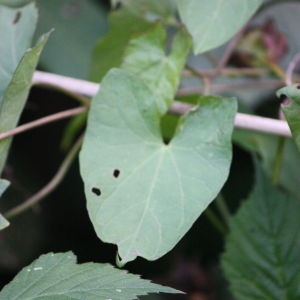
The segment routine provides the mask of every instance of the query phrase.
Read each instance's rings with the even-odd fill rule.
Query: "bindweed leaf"
[[[167,145],[163,142],[160,131],[160,112],[156,104],[156,96],[141,79],[123,70],[113,69],[103,80],[99,94],[93,99],[88,121],[88,126],[80,158],[81,175],[84,181],[89,215],[99,238],[106,242],[117,244],[122,264],[134,260],[138,255],[152,261],[171,250],[215,197],[227,178],[231,160],[231,135],[233,128],[233,121],[236,110],[236,102],[232,99],[227,99],[216,97],[203,97],[200,102],[200,106],[181,119],[174,138]]]

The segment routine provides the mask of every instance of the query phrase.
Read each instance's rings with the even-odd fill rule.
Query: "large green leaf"
[[[173,99],[178,86],[182,70],[185,64],[191,45],[190,36],[183,30],[179,31],[175,37],[169,55],[166,54],[166,46],[167,34],[162,24],[158,24],[152,29],[135,39],[131,40],[126,50],[122,68],[131,72],[144,80],[152,90],[156,92],[156,97],[158,105],[162,114],[166,113]]]
[[[110,299],[119,300],[126,300],[137,299],[137,295],[145,295],[149,293],[156,293],[160,292],[169,293],[180,293],[179,291],[152,283],[147,280],[142,279],[136,275],[129,274],[125,271],[117,269],[107,264],[86,263],[81,265],[76,264],[76,258],[71,252],[55,254],[51,253],[41,256],[31,264],[23,269],[13,280],[13,281],[4,287],[0,294],[0,300],[7,300],[51,299],[60,300],[74,299],[79,300],[106,300]]]
[[[194,40],[194,50],[195,54],[202,53],[217,47],[221,45],[231,38],[248,20],[255,12],[262,2],[262,0],[181,0],[177,0],[179,12],[183,22],[185,23]]]
[[[7,180],[1,179],[0,180],[0,196],[2,196],[2,195],[9,185],[9,182]],[[9,222],[0,214],[0,230],[1,230],[9,226]]]
[[[257,176],[257,182],[253,192],[240,209],[236,215],[232,219],[230,225],[231,232],[227,238],[225,254],[222,259],[222,263],[225,274],[229,281],[233,292],[237,299],[242,300],[254,299],[269,300],[280,300],[284,299],[293,300],[300,299],[300,233],[299,229],[300,221],[300,207],[299,203],[287,197],[279,191],[275,189],[267,179],[259,172]]]
[[[300,109],[300,85],[298,84],[293,84],[293,85],[285,87],[277,91],[278,98],[279,97],[286,97],[288,98],[281,106],[284,113],[287,121],[292,133],[292,135],[294,139],[299,150],[300,150],[300,113],[299,115]]]
[[[0,132],[4,132],[8,130],[12,129],[16,126],[26,101],[32,82],[32,77],[37,65],[38,60],[42,50],[49,37],[49,33],[42,36],[40,40],[35,47],[27,51],[21,60],[6,90],[5,90],[0,108]],[[11,140],[10,138],[0,141],[0,173],[4,166],[6,159]]]
[[[99,82],[103,77],[111,68],[121,66],[123,55],[128,43],[133,35],[143,32],[150,28],[153,24],[139,16],[133,14],[126,9],[120,9],[111,13],[109,17],[109,26],[110,30],[106,36],[97,43],[93,51],[91,67],[91,80]]]
[[[37,12],[34,5],[29,5],[21,9],[15,10],[0,6],[0,29],[1,33],[0,54],[0,105],[2,102],[4,92],[12,78],[13,74],[26,50],[31,46],[32,39],[36,25],[37,19]]]
[[[231,136],[236,108],[236,102],[231,99],[224,99],[216,97],[203,97],[200,106],[181,119],[174,138],[167,145],[163,142],[160,131],[160,114],[156,104],[155,95],[141,79],[125,71],[114,69],[103,80],[99,94],[93,99],[88,121],[88,126],[80,158],[81,173],[84,181],[89,215],[99,238],[106,242],[118,244],[122,264],[141,256],[149,260],[155,260],[171,250],[215,197],[227,178],[231,160]]]
[[[100,4],[100,0],[98,4],[93,0],[78,1],[68,0],[43,0],[38,2],[39,12],[39,20],[37,28],[37,36],[54,27],[55,31],[40,59],[40,65],[49,72],[58,73],[63,75],[81,78],[88,78],[90,70],[90,58],[95,44],[105,33],[107,29],[106,10],[103,4]]]

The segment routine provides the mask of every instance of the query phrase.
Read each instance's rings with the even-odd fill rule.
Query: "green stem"
[[[231,215],[225,200],[221,194],[219,194],[216,198],[214,202],[215,203],[222,218],[226,224],[228,224],[231,217]]]
[[[43,199],[53,191],[61,182],[65,176],[67,172],[71,166],[78,153],[83,141],[83,137],[81,136],[74,145],[67,155],[59,168],[57,172],[54,176],[42,189],[19,205],[13,208],[5,213],[5,218],[10,219],[17,216],[22,213],[26,211]]]
[[[286,138],[284,137],[279,137],[274,162],[272,176],[272,181],[275,186],[279,184],[283,160],[284,149]]]
[[[221,235],[225,236],[227,233],[227,231],[222,223],[218,218],[214,212],[213,212],[211,208],[208,207],[204,212],[204,213],[211,223],[214,226],[216,230],[218,230]]]

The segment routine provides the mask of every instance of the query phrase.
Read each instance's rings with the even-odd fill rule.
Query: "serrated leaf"
[[[125,9],[114,11],[109,15],[109,26],[110,30],[106,36],[97,43],[93,51],[91,67],[91,80],[99,82],[103,77],[111,68],[120,66],[121,65],[124,52],[132,36],[136,34],[141,33],[152,27],[153,23],[146,21],[142,17],[134,15],[129,11]]]
[[[277,91],[277,96],[279,97],[283,96],[288,98],[281,106],[282,109],[284,113],[292,134],[294,140],[300,152],[300,113],[299,115],[300,109],[300,85],[298,84],[293,84],[293,85],[285,87]]]
[[[174,38],[169,55],[166,54],[166,46],[167,34],[162,24],[157,24],[154,28],[148,31],[137,38],[131,40],[125,52],[122,68],[131,72],[145,81],[148,86],[156,93],[158,106],[161,114],[165,114],[171,104],[178,86],[182,70],[185,64],[191,45],[190,37],[185,30],[179,31]]]
[[[2,102],[3,94],[9,83],[16,69],[16,68],[25,52],[30,47],[37,20],[37,11],[34,5],[29,5],[21,9],[15,10],[0,6],[0,27],[1,33],[0,54],[0,105]]]
[[[12,129],[16,126],[27,99],[28,94],[31,87],[32,81],[32,77],[37,65],[40,54],[48,39],[50,33],[43,35],[35,47],[27,51],[21,60],[7,88],[4,93],[0,109],[0,132],[4,132],[8,130]],[[0,140],[0,173],[4,166],[6,159],[11,140],[11,138]]]
[[[299,203],[287,197],[282,193],[274,188],[260,170],[257,174],[256,184],[254,190],[248,199],[244,203],[236,215],[232,219],[230,225],[231,232],[227,238],[226,245],[226,249],[222,259],[222,265],[226,276],[230,283],[231,289],[237,299],[241,300],[245,299],[278,300],[284,299],[295,300],[300,298],[300,266],[298,262],[300,261],[300,233],[299,229],[300,217],[300,207]]]
[[[263,2],[260,0],[182,0],[177,0],[179,12],[182,20],[184,22],[193,38],[194,44],[194,50],[195,54],[202,53],[217,47],[221,45],[227,41],[245,24]]]
[[[107,300],[111,299],[118,300],[126,300],[137,299],[137,295],[145,295],[149,293],[157,293],[161,292],[168,293],[181,293],[171,288],[151,283],[150,281],[142,279],[138,275],[128,274],[126,271],[117,269],[108,264],[87,263],[81,264],[76,264],[76,258],[72,252],[54,254],[51,253],[41,256],[31,264],[23,269],[9,284],[4,287],[0,294],[0,300],[27,300],[32,299],[64,300],[68,299],[87,300]]]
[[[2,196],[2,195],[9,185],[9,182],[7,180],[1,179],[0,180],[0,196]],[[1,215],[3,214],[0,214],[0,230],[2,230],[7,227],[8,227],[10,223]]]
[[[227,178],[231,159],[231,136],[236,108],[236,101],[216,97],[204,97],[201,101],[201,108],[193,111],[181,120],[175,136],[168,145],[164,144],[160,131],[160,114],[156,104],[155,95],[141,79],[123,70],[113,69],[103,80],[99,94],[93,99],[88,121],[87,131],[80,157],[81,174],[84,181],[89,215],[99,238],[106,242],[117,244],[122,263],[134,260],[138,255],[152,261],[157,259],[173,248],[217,194]]]

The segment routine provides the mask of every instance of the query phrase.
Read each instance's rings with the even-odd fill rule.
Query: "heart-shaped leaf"
[[[99,94],[93,99],[88,121],[88,126],[80,158],[81,173],[85,184],[88,211],[97,234],[103,241],[118,244],[122,264],[141,256],[149,260],[155,260],[171,250],[215,197],[227,178],[231,160],[231,136],[236,108],[236,102],[231,99],[224,99],[217,97],[203,97],[200,106],[181,119],[175,136],[168,145],[163,142],[160,131],[160,115],[154,94],[142,80],[126,71],[114,69],[103,80]]]
[[[195,54],[202,53],[217,47],[221,45],[231,38],[248,20],[254,13],[261,4],[263,0],[181,0],[177,0],[179,12],[182,19],[192,36],[194,41],[194,50]]]
[[[136,275],[130,274],[123,270],[116,269],[110,265],[106,264],[87,263],[83,264],[76,264],[76,258],[72,252],[52,254],[51,253],[41,256],[31,264],[23,269],[9,284],[4,287],[0,294],[0,300],[20,300],[47,299],[64,300],[68,299],[85,300],[126,300],[137,299],[137,295],[145,295],[149,293],[157,293],[161,292],[168,293],[181,293],[171,288],[155,284],[143,279]]]

